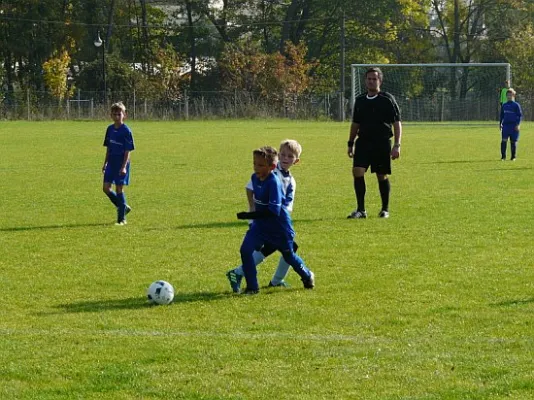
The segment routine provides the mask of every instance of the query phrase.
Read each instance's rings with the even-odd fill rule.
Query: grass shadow
[[[127,310],[147,308],[151,307],[146,298],[144,297],[132,297],[130,298],[105,300],[83,301],[79,302],[56,305],[55,308],[70,313],[99,312],[104,311],[123,310]]]
[[[425,162],[416,163],[419,164],[425,164],[429,165],[436,164],[465,164],[486,163],[491,163],[499,161],[500,160],[493,159],[490,159],[486,160],[449,160]]]
[[[61,224],[41,226],[16,227],[0,228],[0,232],[16,232],[40,230],[48,230],[77,228],[88,227],[95,227],[112,226],[109,222],[107,223],[98,223],[76,224]]]
[[[534,303],[534,297],[530,297],[532,298],[523,299],[519,299],[509,300],[491,304],[493,306],[513,306],[524,305]]]
[[[145,297],[138,296],[129,298],[119,299],[84,301],[57,305],[53,308],[69,313],[77,313],[96,312],[122,310],[130,310],[150,308],[156,305],[150,304]],[[225,299],[230,297],[230,292],[193,292],[189,293],[176,293],[172,303],[204,302],[209,301]]]
[[[247,227],[246,221],[242,221],[236,220],[238,221],[218,222],[211,222],[196,224],[178,225],[180,226],[171,227],[171,229],[181,230],[192,229],[206,229],[217,228],[236,227],[240,226]],[[302,223],[323,221],[328,219],[322,218],[315,218],[313,219],[296,219],[292,222],[296,224]],[[156,230],[159,228],[151,228],[148,230]]]

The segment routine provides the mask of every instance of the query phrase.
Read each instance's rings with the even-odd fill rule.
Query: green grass
[[[3,303],[0,309],[0,398],[29,399],[429,399],[532,399],[534,395],[534,301],[533,124],[524,123],[517,162],[499,162],[499,134],[496,125],[406,125],[401,159],[394,163],[390,220],[378,220],[379,198],[375,177],[368,174],[367,221],[345,220],[354,205],[350,161],[346,155],[348,124],[274,121],[262,122],[237,121],[160,123],[132,122],[137,149],[132,156],[132,184],[126,192],[133,209],[127,227],[113,227],[115,213],[101,190],[104,122],[3,122],[0,131],[0,271]],[[316,274],[317,289],[305,292],[293,271],[288,277],[292,290],[264,290],[257,297],[232,296],[224,273],[239,262],[239,248],[247,223],[235,220],[235,213],[246,209],[244,186],[252,171],[251,149],[264,144],[276,145],[286,137],[298,139],[303,145],[302,163],[292,170],[298,182],[294,218],[301,255]],[[149,307],[143,296],[148,285],[157,278],[171,281],[177,293],[172,306]],[[260,267],[260,284],[267,284],[278,259],[273,256]]]

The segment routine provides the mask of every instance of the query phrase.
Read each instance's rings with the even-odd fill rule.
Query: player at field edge
[[[517,145],[520,133],[520,125],[522,117],[522,110],[520,104],[515,101],[516,92],[511,88],[507,90],[507,102],[502,104],[500,116],[501,144],[501,160],[506,160],[507,141],[510,139],[511,157],[512,162],[516,159]]]
[[[504,86],[500,91],[500,104],[501,106],[508,101],[507,96],[507,92],[509,89],[513,89],[510,86],[510,81],[505,79]]]
[[[107,148],[104,163],[102,169],[104,175],[103,180],[103,190],[117,210],[117,220],[116,225],[126,225],[126,215],[131,211],[131,207],[126,203],[126,198],[123,187],[129,184],[130,176],[130,153],[135,149],[132,131],[124,122],[126,118],[126,108],[122,102],[116,102],[111,107],[111,116],[113,123],[107,128],[103,145]],[[115,191],[112,190],[112,184],[115,184]]]
[[[293,210],[293,206],[296,187],[296,181],[290,172],[290,168],[299,162],[302,151],[302,147],[296,140],[286,139],[281,142],[279,149],[279,161],[274,171],[281,182],[283,194],[282,207],[285,207],[290,214]],[[285,279],[290,267],[286,260],[281,256],[276,270],[267,287],[289,287]],[[241,265],[229,271],[226,274],[233,292],[240,293],[241,282],[244,275],[242,265]],[[259,251],[254,251],[253,256],[256,267],[262,261],[276,250],[265,246]],[[255,212],[254,191],[251,179],[246,186],[246,193],[250,212]],[[293,241],[295,253],[297,251],[298,245]]]
[[[304,262],[294,251],[294,238],[295,234],[289,212],[282,204],[284,198],[282,184],[274,172],[278,159],[277,151],[268,145],[253,151],[253,160],[254,172],[251,177],[254,199],[254,211],[237,213],[237,219],[253,219],[252,223],[246,234],[240,249],[243,270],[247,286],[243,294],[259,294],[259,287],[257,277],[257,271],[253,253],[264,247],[280,251],[285,260],[301,278],[304,288],[311,289],[315,287],[315,276],[306,266]]]
[[[367,218],[365,203],[366,185],[364,176],[370,166],[372,173],[376,173],[381,198],[382,206],[378,216],[382,218],[389,218],[389,210],[390,184],[388,177],[391,173],[391,161],[400,158],[401,138],[402,134],[401,113],[394,96],[380,89],[383,79],[382,71],[376,67],[368,68],[364,75],[367,92],[358,96],[355,101],[352,121],[348,143],[348,156],[354,160],[352,169],[357,207],[347,218],[352,219],[358,219]],[[394,136],[394,143],[392,148],[391,141]]]

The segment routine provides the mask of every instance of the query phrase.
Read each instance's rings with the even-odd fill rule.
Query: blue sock
[[[507,142],[505,141],[501,141],[501,158],[504,159],[506,158],[506,154]]]
[[[512,158],[516,158],[517,142],[518,141],[511,141],[511,156]]]
[[[110,192],[105,192],[108,197],[113,204],[117,207],[118,207],[118,201],[117,194],[112,190],[108,191]]]
[[[118,216],[118,222],[122,222],[125,218],[126,202],[126,197],[124,193],[124,192],[117,194],[117,198]]]

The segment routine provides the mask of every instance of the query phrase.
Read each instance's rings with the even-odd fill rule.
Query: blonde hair
[[[296,158],[300,158],[300,156],[302,152],[302,146],[295,140],[290,139],[286,139],[281,142],[280,147],[280,152],[284,149],[285,149],[289,150],[292,154],[296,156]]]
[[[126,108],[122,101],[120,101],[111,105],[111,112],[117,111],[121,111],[124,113],[126,112]]]
[[[266,162],[270,165],[276,164],[278,160],[278,155],[277,150],[270,146],[265,146],[260,148],[253,151],[253,156],[258,156],[266,160]]]
[[[506,94],[511,93],[515,98],[516,92],[514,89],[510,88],[509,88],[506,93]]]

